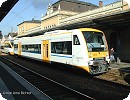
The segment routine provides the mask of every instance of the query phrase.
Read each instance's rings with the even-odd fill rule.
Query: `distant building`
[[[33,33],[36,29],[36,31],[49,29],[60,25],[60,20],[65,19],[63,18],[67,18],[69,17],[83,12],[97,8],[99,7],[95,5],[90,3],[77,0],[59,0],[59,1],[51,5],[49,3],[46,14],[45,16],[42,16],[41,21],[39,20],[35,20],[33,19],[29,21],[25,21],[19,24],[18,25],[18,36],[22,36],[26,35],[30,33]]]
[[[2,31],[0,31],[0,39],[2,39]]]
[[[25,21],[17,25],[18,27],[18,35],[25,35],[28,30],[35,27],[41,26],[41,21],[39,20],[35,20],[33,19],[29,21]]]
[[[16,32],[14,33],[9,33],[8,36],[9,41],[10,40],[17,36],[19,34]]]

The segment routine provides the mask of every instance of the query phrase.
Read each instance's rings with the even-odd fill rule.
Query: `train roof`
[[[54,34],[66,32],[72,32],[72,30],[54,30],[56,31],[46,32],[44,33],[45,35],[50,34]]]
[[[103,31],[93,28],[79,28],[80,31],[86,31],[87,30],[88,31],[92,31],[101,32]]]
[[[17,38],[13,39],[16,40],[18,40],[26,38],[26,39],[29,38],[40,38],[44,36],[45,35],[59,34],[59,33],[63,34],[61,33],[67,33],[68,32],[69,33],[75,30],[86,31],[90,31],[103,32],[99,30],[94,28],[76,28],[78,29],[66,30],[58,30],[47,32],[43,33],[45,34],[33,36],[28,36]]]

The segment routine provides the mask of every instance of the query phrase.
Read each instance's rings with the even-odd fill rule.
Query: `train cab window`
[[[77,35],[73,35],[73,45],[80,45],[80,43]]]
[[[7,48],[11,48],[11,45],[9,44],[5,44],[6,49]]]

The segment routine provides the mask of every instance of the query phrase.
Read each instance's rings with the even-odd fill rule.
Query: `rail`
[[[6,63],[8,66],[8,62],[14,65],[13,67],[9,66],[12,70],[16,71],[16,73],[17,73],[21,76],[37,89],[41,92],[47,97],[51,100],[56,99],[54,100],[70,99],[75,99],[80,100],[78,99],[83,98],[83,100],[97,100],[87,95],[77,91],[71,88],[57,82],[40,74],[29,69],[23,66],[22,65],[15,62],[5,57],[1,57],[3,58],[2,63],[4,60],[4,64],[6,59]]]

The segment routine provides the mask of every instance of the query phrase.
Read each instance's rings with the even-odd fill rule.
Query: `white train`
[[[9,40],[7,41],[5,41],[4,44],[3,44],[0,46],[1,52],[9,54],[13,54],[14,50],[13,49],[13,41]]]
[[[103,32],[99,30],[90,28],[79,28],[81,29],[67,30],[58,30],[44,33],[44,35],[37,36],[31,37],[25,37],[19,38],[14,40],[14,54],[16,54],[22,56],[28,57],[39,60],[51,63],[54,62],[66,64],[70,65],[86,70],[88,73],[93,74],[97,74],[105,72],[108,70],[108,63],[110,62],[108,48],[105,36]]]

